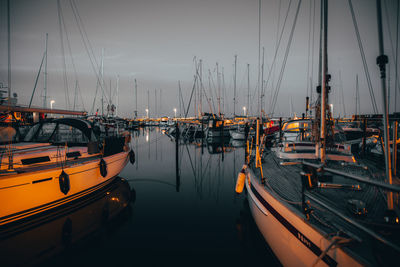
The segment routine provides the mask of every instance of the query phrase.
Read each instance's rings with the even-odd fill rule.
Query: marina
[[[397,105],[400,88],[398,81],[398,42],[400,19],[400,2],[391,0],[296,0],[216,1],[200,7],[200,1],[165,0],[100,3],[96,6],[85,0],[45,0],[35,5],[27,1],[0,1],[2,18],[0,51],[8,58],[0,61],[0,217],[0,266],[119,266],[125,265],[148,266],[398,266],[400,252],[399,112]],[[37,17],[33,15],[38,8],[46,11],[47,16]],[[198,34],[207,28],[209,36],[200,38]]]

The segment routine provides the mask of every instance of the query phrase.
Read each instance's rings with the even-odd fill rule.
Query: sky
[[[103,51],[105,93],[117,106],[119,116],[132,117],[136,108],[135,90],[133,79],[137,80],[137,104],[138,116],[145,116],[147,107],[151,116],[174,116],[174,108],[178,109],[177,114],[184,114],[183,108],[179,108],[178,80],[181,84],[182,98],[187,109],[196,74],[195,62],[203,61],[202,78],[204,89],[211,104],[203,99],[202,112],[218,111],[218,90],[221,95],[220,110],[227,115],[243,114],[243,107],[247,105],[248,80],[247,75],[247,63],[250,69],[250,107],[245,108],[252,113],[256,112],[258,103],[257,85],[262,76],[265,81],[264,109],[268,114],[272,97],[279,84],[279,92],[274,112],[274,116],[287,116],[294,112],[298,115],[304,112],[305,98],[312,88],[314,100],[317,82],[319,43],[319,1],[302,0],[281,83],[278,83],[290,34],[298,4],[298,0],[261,0],[261,10],[257,0],[60,0],[60,9],[56,0],[11,0],[10,12],[11,74],[11,91],[17,93],[19,104],[29,104],[45,49],[45,39],[48,32],[47,89],[47,107],[54,100],[53,108],[72,109],[75,101],[75,109],[90,111],[94,102],[94,110],[101,109],[101,88],[95,94]],[[347,0],[330,0],[329,4],[328,27],[328,70],[332,76],[330,102],[334,105],[334,116],[356,113],[356,76],[358,75],[361,113],[373,113],[372,105],[353,24]],[[376,59],[379,53],[378,46],[375,0],[352,0],[378,109],[382,111],[382,95]],[[390,111],[400,110],[400,104],[395,104],[395,94],[398,100],[400,93],[395,93],[395,68],[397,1],[393,0],[382,0],[385,52],[389,57],[389,69]],[[7,0],[0,0],[0,82],[4,87],[8,85],[7,12]],[[32,105],[43,106],[44,69],[41,69]],[[290,2],[287,20],[277,52],[275,67],[271,68],[277,44]],[[234,60],[237,54],[236,95],[237,102],[234,109]],[[259,74],[259,61],[264,47],[264,75]],[[193,97],[188,115],[194,115],[195,105],[200,102]],[[218,64],[220,85],[218,89],[216,64]],[[261,26],[259,29],[259,10],[261,14]]]

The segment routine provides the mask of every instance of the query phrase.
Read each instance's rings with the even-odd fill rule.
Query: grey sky
[[[134,99],[132,77],[138,80],[138,109],[140,117],[144,115],[147,104],[147,89],[150,93],[150,113],[154,115],[155,111],[154,89],[161,90],[162,101],[157,100],[157,113],[172,116],[174,107],[178,107],[177,95],[178,80],[182,80],[182,87],[186,105],[189,98],[195,72],[193,58],[203,59],[203,79],[208,93],[208,68],[216,83],[215,65],[217,61],[223,68],[226,88],[225,113],[230,116],[233,111],[233,69],[234,55],[238,54],[237,95],[238,102],[235,113],[241,113],[246,101],[247,86],[246,63],[250,63],[251,75],[251,89],[253,93],[257,82],[258,48],[258,0],[112,0],[75,0],[98,63],[100,62],[101,50],[105,50],[104,64],[105,80],[108,91],[110,81],[115,89],[116,75],[120,75],[119,96],[119,114],[126,117],[134,113]],[[48,102],[54,98],[56,107],[65,108],[65,103],[60,38],[56,0],[11,0],[11,25],[12,91],[18,93],[20,103],[28,104],[44,50],[45,34],[49,32],[48,53]],[[372,112],[371,103],[348,5],[347,0],[331,0],[329,8],[329,70],[332,75],[332,100],[336,115],[343,112],[340,91],[339,70],[344,90],[346,111],[349,115],[355,111],[355,75],[359,74],[362,112]],[[300,114],[304,109],[307,83],[308,45],[310,0],[303,0],[277,103],[276,114],[288,115],[292,101],[294,111]],[[84,46],[70,6],[70,1],[60,0],[63,15],[82,96],[78,98],[78,108],[90,110],[96,90],[96,78]],[[375,60],[378,55],[375,0],[353,0],[354,7],[374,88],[377,104],[381,106],[381,93]],[[279,12],[281,27],[289,1],[262,0],[261,45],[265,47],[265,80],[272,61],[276,41]],[[7,41],[6,0],[1,0],[0,28],[0,82],[7,85]],[[277,68],[271,82],[276,83],[298,0],[293,0],[284,36],[278,55]],[[385,17],[387,7],[393,45],[395,40],[397,0],[387,0],[382,2]],[[65,33],[63,34],[70,100],[72,105],[75,79]],[[314,71],[313,92],[317,81],[318,49],[319,1],[317,0],[314,55]],[[384,20],[386,52],[389,56],[391,73],[391,90],[394,86],[394,75],[393,52],[388,36],[386,16]],[[42,104],[43,77],[41,76],[33,103],[38,106]],[[266,91],[266,103],[270,103],[271,81]],[[203,111],[210,111],[203,99]],[[256,108],[257,100],[253,98],[251,102]],[[390,100],[394,107],[394,92]],[[96,100],[96,106],[100,108],[100,102]],[[213,99],[216,106],[215,90]],[[193,104],[189,115],[193,114]]]

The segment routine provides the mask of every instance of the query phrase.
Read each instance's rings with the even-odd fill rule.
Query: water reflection
[[[266,244],[255,225],[250,213],[245,194],[236,195],[234,191],[237,174],[244,161],[244,147],[235,145],[227,139],[222,142],[208,142],[204,139],[178,140],[166,134],[165,129],[149,127],[133,131],[131,145],[135,152],[136,160],[134,165],[128,164],[120,175],[127,180],[120,180],[115,188],[104,191],[96,198],[79,205],[75,204],[66,210],[50,216],[43,221],[28,225],[7,235],[2,232],[0,248],[1,257],[6,259],[6,265],[37,264],[51,266],[93,265],[106,266],[134,265],[139,266],[246,266],[257,264],[273,263]]]
[[[132,205],[136,198],[136,193],[134,189],[130,187],[127,181],[123,178],[117,177],[114,181],[99,191],[84,198],[69,204],[54,211],[42,215],[33,219],[0,229],[0,244],[1,266],[15,266],[44,264],[46,260],[55,256],[59,257],[60,254],[65,253],[72,247],[83,240],[97,233],[102,231],[119,220],[121,222],[126,221],[126,216],[130,216],[128,206]]]

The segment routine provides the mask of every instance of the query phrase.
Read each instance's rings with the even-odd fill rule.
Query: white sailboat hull
[[[276,198],[260,184],[252,171],[247,168],[246,175],[246,188],[249,194],[248,197],[249,206],[254,219],[260,231],[283,266],[312,266],[317,263],[315,266],[362,266],[359,262],[347,254],[341,248],[331,248],[328,252],[322,259],[318,260],[319,255],[330,245],[332,241],[327,239],[318,231],[309,225],[305,219],[297,212],[289,208]]]
[[[61,166],[54,168],[45,168],[31,172],[21,173],[11,173],[0,178],[0,209],[0,225],[7,224],[57,207],[87,195],[106,185],[116,177],[126,165],[128,161],[129,150],[118,153],[104,158],[107,168],[107,174],[104,178],[100,173],[100,158],[97,157],[73,164],[69,164],[62,169]],[[70,190],[65,194],[60,190],[60,181],[59,177],[62,171],[69,175]]]

